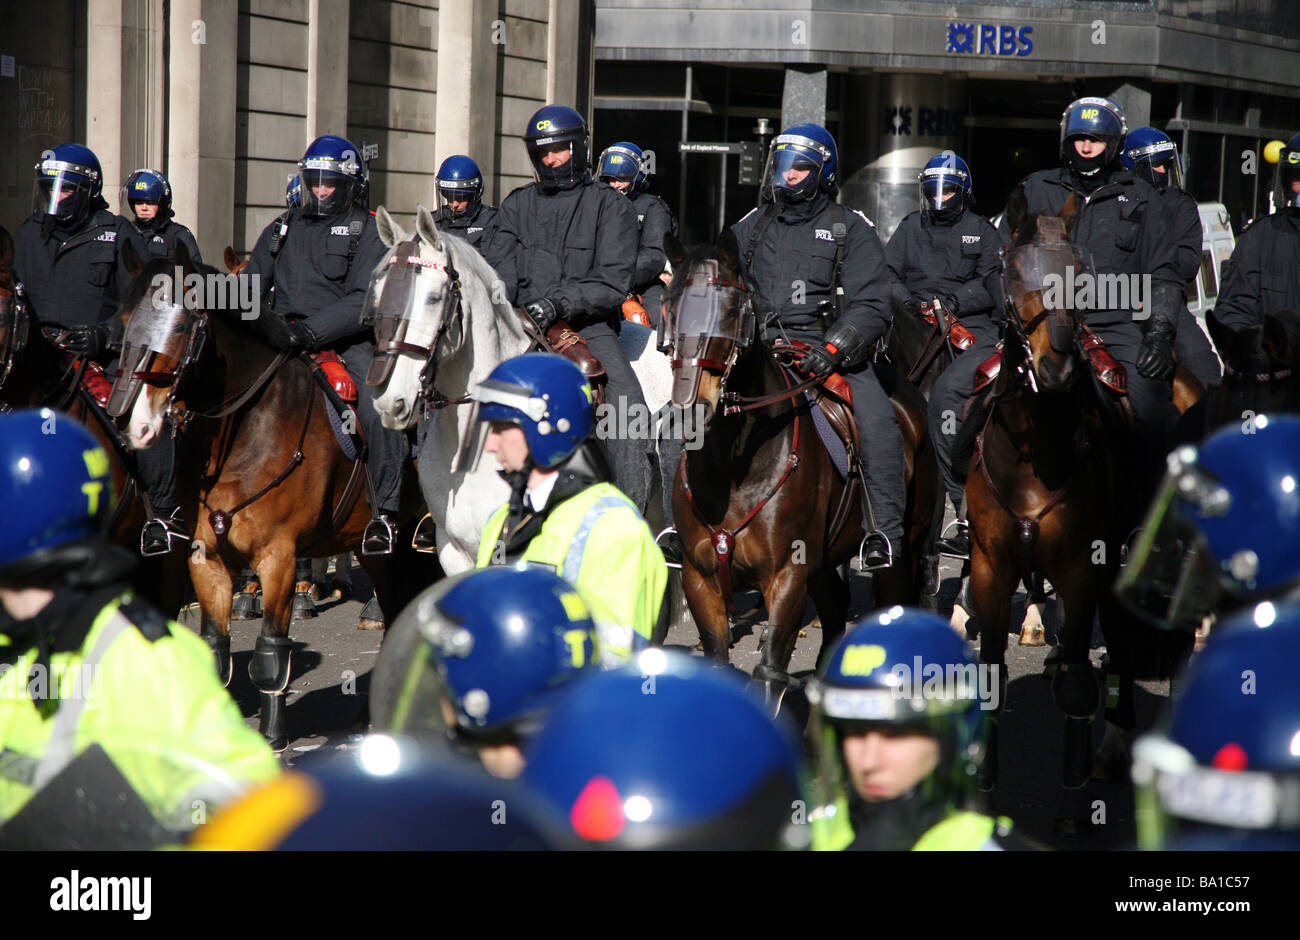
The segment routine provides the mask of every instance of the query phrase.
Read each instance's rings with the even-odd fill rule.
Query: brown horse
[[[85,370],[99,367],[63,352],[50,340],[61,330],[41,327],[28,301],[18,302],[12,268],[14,249],[12,236],[0,227],[0,410],[46,407],[64,411],[84,425],[112,458],[110,464],[116,501],[108,514],[107,538],[134,554],[139,551],[141,530],[147,518],[143,492],[134,471],[135,459],[107,414],[93,400],[90,392],[81,387]],[[185,552],[178,550],[162,556],[138,559],[134,588],[170,617],[177,616],[187,584]],[[99,379],[106,388],[108,380]]]
[[[176,276],[219,277],[214,269],[193,263],[181,244],[171,259],[142,262],[127,245],[123,256],[134,278],[125,298],[126,349],[109,411],[130,417],[129,437],[135,447],[148,447],[167,423],[179,429],[176,476],[182,511],[196,523],[190,566],[202,613],[201,633],[213,649],[222,680],[228,683],[231,671],[229,630],[233,574],[250,564],[264,588],[263,621],[248,671],[261,696],[260,730],[277,750],[288,741],[283,693],[289,682],[291,641],[288,637],[296,558],[337,554],[358,547],[369,515],[361,484],[360,463],[345,456],[332,430],[326,400],[308,365],[298,357],[276,352],[262,339],[284,325],[269,311],[257,319],[257,334],[230,312],[203,310],[194,293],[186,294]],[[411,597],[432,580],[437,569],[417,564],[407,536],[394,555],[363,557],[389,623]],[[344,414],[342,424],[358,427],[355,415]]]
[[[805,396],[768,347],[755,340],[747,290],[739,272],[739,249],[729,229],[716,246],[698,246],[688,254],[674,237],[664,241],[675,274],[668,291],[669,322],[676,323],[678,359],[674,364],[674,405],[703,408],[707,420],[699,449],[684,451],[673,491],[674,516],[684,551],[683,588],[706,652],[724,661],[728,658],[734,587],[756,585],[765,598],[770,627],[754,677],[764,681],[769,694],[790,683],[786,673],[807,596],[812,598],[821,622],[823,655],[845,628],[849,599],[848,586],[836,569],[855,555],[863,536],[860,490],[852,475],[846,484],[819,438]],[[874,576],[874,600],[878,605],[919,604],[936,533],[932,512],[938,487],[937,468],[925,426],[925,405],[917,391],[889,370],[880,377],[894,404],[905,442],[907,499],[904,543],[893,567]],[[696,302],[712,306],[716,327],[707,338],[683,335],[683,297],[689,283]]]

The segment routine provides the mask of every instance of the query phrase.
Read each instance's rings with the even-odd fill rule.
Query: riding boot
[[[283,751],[288,741],[284,701],[284,693],[289,681],[292,641],[288,636],[258,636],[249,666],[249,677],[260,692],[261,715],[259,729],[274,751]]]
[[[960,501],[957,517],[950,527],[954,530],[951,536],[946,535],[939,538],[936,543],[936,548],[939,554],[966,560],[970,559],[971,545],[967,520],[967,508],[965,496]]]
[[[168,554],[174,547],[175,541],[187,545],[190,537],[179,508],[160,509],[156,516],[146,521],[141,531],[140,542],[140,552],[142,556],[149,557]]]
[[[390,513],[382,512],[371,518],[364,531],[362,542],[362,554],[367,556],[376,555],[388,555],[393,553],[396,538],[397,526],[390,517]]]
[[[881,530],[877,524],[868,490],[865,474],[860,462],[855,461],[855,468],[860,481],[865,535],[860,545],[856,563],[857,570],[864,572],[886,569],[892,566],[894,556],[891,542],[885,532]]]

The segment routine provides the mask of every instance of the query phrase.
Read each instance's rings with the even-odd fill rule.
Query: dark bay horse
[[[288,739],[283,693],[289,682],[291,643],[289,633],[296,558],[332,555],[357,548],[369,516],[359,465],[344,455],[332,429],[322,389],[300,357],[275,352],[263,337],[284,326],[272,311],[261,312],[255,331],[234,312],[203,309],[203,295],[184,291],[189,276],[224,277],[208,266],[194,264],[179,243],[172,258],[141,262],[129,245],[122,250],[133,279],[122,305],[127,334],[122,367],[109,408],[113,414],[129,416],[128,436],[134,447],[149,447],[168,426],[179,428],[176,464],[177,491],[185,518],[195,524],[190,569],[202,612],[201,633],[214,651],[221,680],[229,682],[231,671],[229,630],[233,575],[249,564],[263,586],[263,621],[249,670],[261,697],[260,731],[276,749],[283,749]],[[409,534],[392,555],[363,557],[389,624],[413,595],[433,580],[436,569],[409,549]]]
[[[41,327],[28,301],[18,303],[12,269],[14,247],[10,233],[0,227],[0,410],[47,407],[66,412],[85,426],[109,455],[116,501],[109,514],[107,538],[138,556],[141,530],[147,518],[144,497],[139,483],[134,478],[134,458],[106,412],[92,403],[91,394],[81,387],[84,371],[99,367],[61,351],[51,339],[59,329]],[[169,617],[177,616],[187,582],[185,552],[177,550],[165,555],[138,559],[134,589],[152,602]],[[99,378],[106,388],[107,379]]]
[[[863,535],[860,489],[844,481],[816,432],[807,400],[767,346],[757,340],[734,235],[728,229],[717,246],[698,246],[688,254],[673,236],[664,240],[675,274],[668,291],[669,315],[677,333],[673,404],[704,408],[706,423],[699,450],[685,450],[675,481],[672,504],[684,552],[683,589],[707,654],[727,660],[734,588],[756,585],[765,598],[770,628],[754,678],[764,681],[769,694],[789,685],[787,670],[807,597],[812,598],[821,622],[823,654],[845,629],[850,593],[837,568],[855,555]],[[901,556],[890,570],[874,575],[874,600],[879,605],[920,603],[936,534],[932,511],[938,489],[937,467],[925,425],[925,405],[918,392],[891,371],[881,379],[894,404],[904,438],[907,500]]]

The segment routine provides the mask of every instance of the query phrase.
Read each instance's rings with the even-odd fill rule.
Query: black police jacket
[[[1004,242],[995,227],[982,216],[968,210],[950,224],[935,223],[922,211],[910,213],[902,220],[885,249],[886,263],[911,296],[922,301],[928,301],[941,294],[951,295],[957,300],[959,317],[975,314],[1000,315],[1002,301],[999,250]]]
[[[148,259],[153,257],[168,258],[177,242],[184,244],[191,260],[197,263],[202,263],[201,255],[194,236],[188,228],[170,219],[156,228],[148,231],[142,231],[130,217],[121,216],[126,223],[126,228],[142,258]]]
[[[1146,309],[1138,310],[1131,299],[1129,310],[1097,309],[1086,311],[1086,319],[1114,324],[1128,318],[1141,322],[1160,317],[1174,324],[1185,283],[1178,272],[1174,244],[1168,239],[1168,223],[1163,202],[1154,187],[1121,167],[1110,168],[1101,184],[1089,194],[1084,192],[1071,170],[1066,166],[1035,172],[1021,181],[1030,214],[1057,215],[1072,191],[1077,191],[1081,206],[1072,240],[1091,259],[1096,274],[1151,275],[1152,297],[1146,299]],[[1012,238],[1005,212],[998,229],[1006,243]]]
[[[479,250],[500,276],[512,303],[522,306],[544,297],[558,301],[564,309],[564,316],[575,329],[597,322],[621,319],[620,307],[630,288],[640,239],[636,218],[626,198],[607,185],[587,179],[571,188],[545,193],[536,182],[517,188],[503,202]]]
[[[71,235],[55,229],[47,240],[42,234],[42,218],[34,214],[20,225],[15,235],[14,269],[17,280],[22,283],[33,310],[42,323],[67,328],[99,324],[115,316],[130,279],[119,249],[130,236],[130,224],[105,208],[99,208]]]
[[[373,214],[358,208],[326,219],[292,217],[276,257],[271,257],[271,243],[281,224],[278,219],[267,226],[258,240],[245,273],[260,275],[264,293],[273,283],[275,314],[301,321],[315,335],[318,349],[337,349],[369,336],[369,330],[361,324],[361,313],[371,275],[387,250],[380,239]],[[363,221],[363,229],[349,270],[348,257],[350,242],[349,221],[353,218]]]
[[[1180,188],[1170,185],[1160,192],[1166,211],[1169,226],[1168,235],[1174,246],[1177,269],[1184,284],[1194,280],[1200,268],[1203,243],[1203,231],[1197,203],[1193,196]]]
[[[833,203],[821,193],[815,199],[783,208],[770,203],[756,208],[732,226],[744,262],[755,226],[764,213],[773,214],[744,274],[750,285],[758,289],[760,323],[768,311],[775,312],[781,324],[790,329],[820,331],[831,322],[819,315],[819,308],[833,312],[832,281],[836,248],[832,230]],[[885,334],[892,319],[890,297],[894,280],[886,264],[884,251],[873,224],[859,211],[842,208],[847,230],[841,274],[844,318],[868,345]]]
[[[666,268],[666,254],[663,247],[664,236],[668,233],[677,234],[677,221],[663,199],[647,192],[635,192],[627,199],[637,217],[640,228],[640,239],[632,285],[633,293],[642,294],[655,285],[662,285],[659,276]]]
[[[482,251],[482,240],[487,229],[497,214],[496,207],[480,204],[477,212],[472,217],[467,213],[460,216],[453,215],[445,205],[433,213],[433,219],[438,228],[462,238],[472,246]]]
[[[1266,315],[1300,309],[1300,217],[1300,210],[1284,209],[1269,216],[1259,218],[1244,229],[1237,241],[1221,284],[1213,315],[1219,322],[1233,330],[1239,330],[1262,324]]]

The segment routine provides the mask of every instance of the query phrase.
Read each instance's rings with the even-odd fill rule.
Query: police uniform
[[[274,314],[295,319],[304,324],[314,337],[312,351],[333,350],[341,357],[357,386],[359,417],[366,437],[368,462],[377,500],[373,512],[394,512],[399,508],[404,464],[409,448],[403,432],[385,428],[373,404],[373,391],[364,381],[373,352],[373,340],[368,329],[360,325],[361,313],[371,274],[386,253],[373,216],[363,208],[355,207],[327,218],[291,216],[287,232],[281,236],[279,219],[267,227],[258,239],[245,274],[259,274],[264,287],[274,286]],[[358,221],[362,226],[360,237],[353,243],[350,226]],[[278,250],[272,256],[272,247],[278,239]]]
[[[1130,290],[1130,309],[1098,309],[1083,311],[1086,324],[1103,339],[1110,354],[1126,368],[1129,400],[1138,426],[1137,440],[1154,453],[1157,449],[1163,455],[1162,437],[1178,418],[1170,383],[1142,377],[1136,366],[1144,333],[1144,320],[1163,317],[1176,324],[1177,312],[1169,298],[1181,296],[1185,285],[1176,265],[1175,247],[1168,236],[1169,224],[1163,202],[1154,187],[1117,165],[1104,170],[1098,186],[1089,193],[1081,190],[1072,170],[1064,166],[1032,173],[1022,183],[1028,214],[1057,215],[1073,191],[1077,193],[1080,206],[1071,242],[1091,258],[1095,275],[1150,276],[1151,292],[1142,298],[1146,306],[1139,310]],[[1006,243],[1012,236],[1005,215],[998,229]]]
[[[477,211],[472,216],[468,211],[459,215],[453,214],[447,206],[442,206],[433,213],[433,218],[439,229],[461,237],[477,250],[483,249],[482,241],[498,210],[494,207],[484,204],[480,204]]]
[[[888,844],[881,842],[878,837],[869,837],[864,829],[860,832],[853,824],[854,813],[846,799],[842,799],[834,805],[834,812],[814,811],[809,818],[813,851],[896,850],[925,851],[999,851],[1031,849],[1035,847],[1014,833],[1011,820],[1005,817],[996,818],[973,812],[950,810],[931,824],[915,842],[900,831],[898,841]],[[866,809],[868,805],[859,803],[859,808]]]
[[[547,192],[536,182],[517,188],[502,202],[481,252],[501,277],[512,303],[518,306],[540,298],[552,298],[564,306],[561,315],[586,341],[591,353],[600,360],[607,373],[606,399],[609,409],[631,415],[646,409],[643,392],[617,337],[621,322],[621,305],[631,287],[638,252],[639,236],[636,219],[626,197],[586,175],[570,187]],[[610,437],[603,442],[613,461],[616,484],[643,511],[649,495],[649,441]]]
[[[129,232],[136,244],[142,258],[146,260],[153,258],[169,258],[178,243],[184,245],[191,260],[196,264],[202,264],[200,251],[191,230],[169,218],[160,224],[155,225],[134,221],[127,217],[123,217],[127,221]]]
[[[1165,206],[1175,249],[1177,269],[1185,284],[1193,284],[1200,269],[1203,244],[1203,232],[1197,203],[1193,196],[1177,186],[1169,185],[1161,192]],[[1221,381],[1222,370],[1208,338],[1184,302],[1179,308],[1174,348],[1180,364],[1189,370],[1206,388]]]
[[[763,330],[765,342],[783,336],[820,345],[829,321],[820,311],[833,311],[832,283],[836,250],[832,226],[842,217],[847,230],[840,281],[843,292],[843,317],[863,341],[863,352],[858,362],[841,366],[840,370],[852,390],[855,418],[862,443],[861,460],[877,525],[896,547],[902,545],[904,502],[904,464],[902,436],[890,401],[871,367],[865,349],[886,333],[891,321],[890,297],[892,281],[875,228],[861,212],[845,210],[821,192],[812,199],[779,208],[775,202],[755,209],[731,227],[745,260],[745,278],[761,299],[760,323],[769,310],[777,319]],[[757,226],[766,215],[770,220],[757,245],[750,245]]]
[[[14,621],[0,606],[0,660],[0,822],[14,817],[31,798],[92,744],[100,745],[157,819],[176,829],[193,825],[194,799],[214,799],[209,780],[215,770],[241,784],[268,780],[280,773],[279,763],[260,736],[246,725],[237,706],[215,676],[210,648],[191,631],[169,621],[119,587],[90,592],[60,590],[48,606],[30,620]],[[38,663],[44,666],[43,699],[34,701],[29,676]]]
[[[1237,241],[1221,284],[1218,298],[1212,316],[1227,328],[1237,331],[1262,326],[1266,315],[1286,314],[1289,318],[1300,306],[1300,278],[1295,275],[1300,269],[1300,212],[1290,209],[1282,209],[1271,215],[1257,219],[1242,232]]]
[[[904,218],[885,249],[887,265],[912,297],[927,301],[945,294],[957,300],[959,320],[977,339],[972,348],[960,353],[936,381],[930,395],[928,410],[929,430],[954,508],[961,506],[962,490],[952,476],[952,446],[955,436],[954,431],[978,367],[995,349],[1000,335],[995,320],[1002,316],[1002,296],[999,252],[1003,238],[986,218],[966,209],[952,224],[934,223],[924,211],[913,212]]]
[[[632,292],[640,295],[642,304],[649,315],[653,326],[658,329],[662,317],[663,283],[658,276],[665,271],[666,255],[663,245],[665,235],[670,232],[676,237],[678,230],[677,221],[662,198],[644,191],[632,192],[627,198],[640,226],[640,238],[632,284]]]

